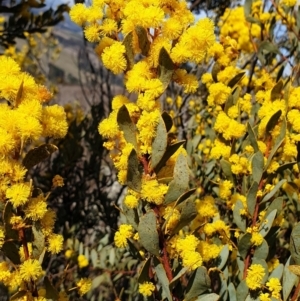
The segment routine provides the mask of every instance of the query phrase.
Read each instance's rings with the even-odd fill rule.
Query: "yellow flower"
[[[56,216],[55,212],[52,210],[48,210],[44,215],[40,222],[41,222],[42,230],[42,231],[45,236],[48,236],[53,233],[52,232],[55,222]]]
[[[124,200],[125,205],[129,208],[133,209],[137,207],[138,205],[138,201],[139,201],[137,197],[133,195],[129,194],[128,196],[127,194]]]
[[[7,189],[6,193],[6,197],[10,200],[14,207],[17,207],[26,203],[27,203],[30,193],[30,187],[29,185],[24,183],[19,183],[21,184],[16,184]]]
[[[153,283],[149,282],[144,282],[139,284],[139,293],[146,297],[150,297],[155,289],[155,287]]]
[[[73,250],[66,250],[65,253],[65,257],[68,259],[70,259],[72,255],[74,252]]]
[[[220,198],[225,199],[225,200],[231,196],[231,190],[233,186],[233,185],[230,181],[226,180],[222,182],[221,182],[219,186],[219,194]]]
[[[201,266],[203,261],[201,256],[200,253],[199,253],[195,251],[188,251],[190,252],[186,252],[182,253],[182,262],[183,266],[188,268],[190,270],[194,270]]]
[[[100,40],[100,25],[96,24],[92,24],[86,27],[85,26],[84,34],[87,40],[92,43],[97,42]]]
[[[281,299],[280,292],[282,289],[282,287],[279,279],[277,278],[270,278],[266,285],[271,293],[272,297],[276,298],[277,299]]]
[[[87,13],[87,9],[85,5],[81,3],[76,3],[71,9],[69,13],[71,20],[78,25],[81,26],[86,22],[88,14]]]
[[[265,271],[263,267],[259,264],[253,264],[248,268],[247,272],[246,283],[250,290],[255,290],[261,287],[263,278],[265,275]]]
[[[47,250],[53,254],[58,254],[61,250],[62,252],[63,246],[63,236],[59,234],[53,234],[48,237],[48,245]]]
[[[254,246],[258,246],[262,244],[264,239],[262,235],[258,232],[252,232],[251,237],[251,242]]]
[[[40,264],[38,260],[34,259],[29,259],[24,262],[24,263],[20,265],[20,275],[23,280],[28,282],[32,280],[37,280],[41,277],[42,277],[44,273]]]
[[[92,281],[90,279],[86,278],[82,278],[76,283],[80,296],[83,296],[85,294],[91,289],[92,285]]]
[[[42,194],[35,198],[31,198],[29,202],[27,203],[25,208],[24,211],[26,215],[26,217],[32,219],[33,221],[37,221],[43,218],[43,217],[47,211],[47,204],[43,195]]]
[[[259,300],[262,301],[271,301],[270,295],[267,293],[261,293],[259,296]]]
[[[114,74],[118,74],[122,72],[126,69],[127,65],[127,63],[124,55],[126,50],[124,45],[120,42],[115,42],[110,46],[105,48],[103,52],[101,57],[104,65],[107,69],[111,70]]]
[[[155,179],[151,179],[147,180],[144,180],[142,184],[141,194],[141,198],[149,202],[154,203],[158,205],[161,205],[164,199],[164,196],[168,190],[168,186],[165,184],[161,184]]]
[[[81,254],[82,255],[79,255],[77,259],[79,268],[83,268],[88,266],[89,265],[89,261],[88,260],[85,256]]]
[[[66,117],[66,114],[63,107],[56,105],[51,105],[53,106],[45,107],[43,110],[42,118],[43,130],[43,135],[48,137],[61,138],[65,137],[67,133],[68,129],[68,125]]]
[[[123,224],[124,225],[120,225],[119,229],[115,234],[114,239],[115,245],[119,248],[125,248],[127,245],[127,239],[131,238],[133,235],[133,228],[131,225]]]

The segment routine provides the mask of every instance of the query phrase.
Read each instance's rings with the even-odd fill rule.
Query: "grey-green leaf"
[[[245,233],[238,242],[238,250],[242,258],[245,259],[252,244],[251,243],[251,234],[249,233]]]
[[[133,34],[134,33],[130,32],[125,37],[122,44],[124,45],[126,50],[125,55],[127,61],[127,65],[129,70],[132,69],[132,68],[134,64],[134,52],[132,43],[133,39]]]
[[[286,179],[282,179],[282,180],[278,182],[275,186],[269,193],[264,196],[261,202],[262,203],[266,202],[271,199],[282,186],[287,180]]]
[[[267,240],[263,240],[263,243],[257,247],[256,248],[254,252],[254,257],[261,259],[266,260],[267,257],[269,253],[269,247],[267,242],[265,241]]]
[[[185,140],[183,140],[178,142],[177,142],[168,146],[165,153],[160,161],[154,169],[155,173],[157,174],[160,170],[164,166],[167,161],[180,147],[181,146],[185,143]]]
[[[136,26],[135,28],[136,34],[137,32],[139,46],[143,55],[146,56],[147,56],[148,53],[150,48],[150,42],[148,38],[148,35],[146,29],[140,26]]]
[[[283,86],[283,81],[281,80],[280,79],[272,89],[271,92],[271,101],[273,101],[277,99],[280,99],[282,95],[281,94]]]
[[[136,127],[134,123],[133,123],[126,105],[123,105],[119,110],[117,116],[117,120],[120,130],[123,131],[124,135],[124,137],[127,143],[131,143],[134,147],[136,150],[137,148],[136,131]]]
[[[283,299],[284,301],[288,300],[288,299],[293,288],[298,278],[298,276],[291,272],[288,268],[288,267],[290,264],[291,257],[287,260],[283,273],[283,282],[282,280],[283,285],[282,289],[283,295]]]
[[[188,282],[185,295],[185,300],[188,301],[192,300],[200,295],[209,289],[211,285],[211,281],[209,276],[205,267],[201,267],[197,268],[193,273]]]
[[[255,153],[252,159],[252,176],[254,181],[258,183],[260,182],[263,173],[264,167],[264,157],[261,151],[259,151]]]
[[[163,118],[160,118],[160,120],[157,126],[156,130],[156,134],[154,139],[152,143],[152,147],[151,164],[151,168],[155,168],[162,158],[164,154],[166,151],[168,139],[167,130]]]
[[[176,200],[183,193],[188,189],[189,185],[189,169],[186,156],[182,154],[179,154],[176,161],[173,174],[174,179],[171,182],[168,190],[165,197],[164,204],[166,205]]]
[[[250,143],[254,150],[254,152],[258,152],[259,150],[258,144],[257,142],[257,138],[253,130],[253,129],[249,123],[247,123],[247,130],[249,137]]]
[[[164,47],[160,50],[159,57],[159,62],[158,73],[159,79],[162,83],[165,90],[167,88],[171,80],[174,70],[174,64],[169,54],[165,48]]]
[[[132,150],[128,158],[127,180],[127,183],[128,187],[138,192],[140,192],[141,188],[141,177],[142,179],[140,168],[140,164],[135,149],[132,149]]]
[[[52,144],[44,144],[40,146],[33,149],[28,152],[23,160],[22,164],[24,165],[27,170],[28,168],[28,170],[42,161],[46,159],[54,152],[59,149],[54,145]]]
[[[153,210],[150,210],[140,218],[140,222],[138,226],[138,231],[140,239],[140,242],[147,251],[154,255],[159,256],[159,250],[160,252],[159,243],[159,238],[157,230],[157,227],[156,222],[157,224],[156,216]]]
[[[238,200],[235,204],[233,212],[233,216],[234,222],[238,227],[241,231],[245,232],[246,230],[246,221],[245,217],[240,214],[240,210],[245,208],[244,207],[243,204],[241,200]]]
[[[263,221],[261,225],[259,230],[260,234],[264,237],[267,235],[271,228],[274,220],[276,216],[277,212],[277,209],[276,209],[271,212],[271,213],[267,215],[266,220],[266,222]]]
[[[163,266],[155,256],[153,260],[154,264],[154,268],[158,279],[160,284],[161,284],[162,288],[163,291],[168,300],[169,301],[173,301],[169,286],[169,281],[167,277],[166,272]]]
[[[247,203],[248,211],[251,216],[253,216],[255,209],[256,203],[256,199],[258,188],[259,186],[257,182],[253,182],[253,183],[247,194]]]
[[[290,249],[291,255],[296,265],[300,265],[300,223],[297,223],[294,227],[291,234],[290,239]]]

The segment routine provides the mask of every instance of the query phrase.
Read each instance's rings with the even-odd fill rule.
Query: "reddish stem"
[[[293,295],[291,301],[297,301],[298,299],[298,298],[300,291],[300,282],[299,282]]]

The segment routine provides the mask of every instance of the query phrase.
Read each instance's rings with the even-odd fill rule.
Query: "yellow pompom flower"
[[[139,293],[146,297],[150,297],[155,289],[155,287],[153,283],[149,282],[144,282],[139,284]]]
[[[52,183],[53,187],[60,187],[64,186],[64,179],[59,175],[55,175],[53,179],[52,178]]]
[[[120,42],[115,42],[110,46],[105,48],[102,54],[101,58],[104,65],[107,69],[111,70],[114,74],[118,74],[122,72],[126,69],[127,65],[127,63],[124,55],[126,51],[125,46]]]
[[[70,259],[74,252],[75,251],[68,249],[70,250],[66,250],[65,253],[65,257],[68,259]]]
[[[255,246],[259,246],[263,243],[264,239],[262,235],[258,232],[252,232],[251,240],[250,240],[253,245]]]
[[[0,248],[3,246],[5,237],[4,229],[1,227],[0,228]]]
[[[63,107],[56,105],[51,105],[53,106],[46,107],[44,108],[42,117],[43,131],[43,135],[47,137],[62,138],[67,134],[68,129],[68,125],[66,117],[66,114]]]
[[[271,293],[271,295],[273,298],[280,299],[281,297],[280,293],[282,289],[282,287],[279,279],[277,278],[270,278],[266,285]]]
[[[88,260],[85,256],[81,254],[81,256],[80,254],[77,258],[79,268],[83,268],[88,266],[89,265],[89,261]]]
[[[47,204],[43,195],[42,194],[35,198],[31,198],[29,202],[27,203],[25,208],[24,210],[26,217],[32,219],[33,221],[37,221],[43,218],[47,211]]]
[[[78,289],[79,295],[82,296],[88,292],[91,288],[92,287],[92,283],[91,279],[85,278],[83,278],[79,280],[76,284],[76,285]]]
[[[141,194],[141,198],[151,203],[155,203],[157,205],[161,205],[164,199],[164,196],[168,190],[168,186],[165,184],[161,184],[155,179],[151,179],[143,181],[142,185]]]
[[[99,26],[97,23],[93,24],[92,24],[84,28],[84,34],[87,40],[92,43],[100,41],[100,24]]]
[[[69,13],[71,20],[78,25],[81,26],[86,22],[88,16],[87,11],[87,9],[85,5],[81,3],[76,3],[71,9]]]
[[[61,250],[62,252],[63,246],[63,236],[59,234],[53,234],[48,237],[48,245],[47,250],[52,254],[58,254]]]
[[[191,251],[187,252],[183,252],[182,255],[182,262],[183,266],[188,268],[190,270],[194,270],[201,266],[203,261],[201,256],[200,253],[199,253],[195,251]]]
[[[28,282],[32,280],[37,280],[41,277],[42,277],[44,273],[40,264],[38,260],[34,259],[29,259],[24,262],[24,263],[20,265],[20,275],[22,279],[23,280]]]
[[[129,194],[128,196],[127,194],[124,200],[125,205],[129,208],[133,209],[137,207],[138,205],[138,201],[139,201],[137,197],[133,195]]]
[[[30,193],[30,187],[29,185],[24,183],[19,183],[21,184],[15,184],[8,188],[6,192],[6,196],[11,202],[15,208],[26,203],[27,203]]]
[[[261,287],[262,285],[262,281],[265,275],[265,271],[263,267],[259,264],[253,264],[248,268],[247,272],[246,283],[250,290],[255,290]]]
[[[131,225],[123,224],[124,225],[120,225],[119,229],[115,234],[114,239],[115,245],[119,248],[125,248],[127,245],[127,239],[131,238],[133,235],[133,228]]]

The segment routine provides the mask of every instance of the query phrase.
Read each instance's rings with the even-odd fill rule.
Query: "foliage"
[[[25,39],[27,34],[38,33],[42,33],[46,32],[47,28],[55,25],[63,20],[63,14],[69,10],[68,5],[64,4],[59,5],[55,10],[51,7],[45,9],[46,5],[43,0],[17,1],[10,0],[6,1],[1,1],[0,12],[2,14],[1,19],[1,23],[3,22],[1,30],[0,43],[1,48],[6,48],[16,43],[16,38]]]

